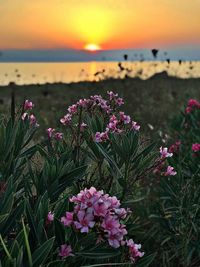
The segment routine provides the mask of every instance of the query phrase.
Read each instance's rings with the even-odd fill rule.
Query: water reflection
[[[162,62],[141,61],[109,62],[92,62],[70,63],[0,63],[0,85],[6,85],[10,82],[14,82],[18,84],[38,84],[59,82],[68,83],[88,80],[89,81],[97,81],[111,77],[115,78],[138,77],[142,79],[146,79],[157,73],[165,71],[170,75],[182,78],[195,78],[200,77],[200,62],[184,62],[167,60]]]

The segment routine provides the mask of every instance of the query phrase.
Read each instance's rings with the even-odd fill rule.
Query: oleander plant
[[[20,266],[24,267],[53,266],[65,267],[78,266],[92,267],[99,266],[200,266],[199,225],[199,160],[200,150],[199,119],[200,105],[197,100],[190,100],[186,109],[174,123],[174,128],[171,133],[170,145],[169,149],[159,141],[153,142],[141,134],[140,125],[122,110],[124,102],[116,93],[108,92],[106,100],[98,94],[87,99],[81,99],[67,109],[60,121],[60,129],[48,128],[42,139],[37,141],[34,137],[39,127],[34,110],[34,104],[28,99],[19,107],[15,107],[15,102],[12,98],[10,117],[1,118],[0,135],[0,267]]]

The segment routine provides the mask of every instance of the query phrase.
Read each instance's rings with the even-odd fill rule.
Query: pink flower
[[[112,230],[108,237],[108,242],[110,246],[115,248],[119,248],[121,243],[120,241],[122,241],[121,237],[119,238],[118,239],[118,235],[117,231],[115,234],[112,234]]]
[[[173,153],[168,153],[168,149],[169,148],[165,147],[166,148],[160,147],[160,150],[161,158],[165,159],[164,158],[172,157],[173,155]]]
[[[32,114],[31,113],[30,117],[28,113],[23,113],[21,119],[23,120],[28,119],[31,127],[32,126],[38,127],[39,125],[36,120],[36,117]]]
[[[68,226],[72,225],[73,221],[74,212],[73,214],[73,212],[66,212],[65,217],[64,215],[61,219],[61,224],[62,222],[64,226]]]
[[[80,126],[80,131],[83,132],[87,126],[87,124],[83,122],[82,122]]]
[[[83,233],[87,233],[89,232],[89,228],[93,228],[95,224],[94,217],[91,213],[86,213],[86,212],[82,210],[80,211],[79,211],[77,215],[78,221],[75,221],[74,224],[76,228],[76,229],[80,229],[80,232]]]
[[[68,107],[68,112],[71,114],[75,114],[77,111],[77,106],[78,105],[74,104],[73,105]]]
[[[124,121],[124,124],[128,124],[132,121],[131,120],[130,116],[124,114],[124,112],[120,112],[119,115],[120,113],[120,119],[123,123]]]
[[[192,112],[192,108],[191,107],[187,107],[185,111],[187,114],[191,113]]]
[[[192,112],[194,108],[195,109],[200,109],[200,104],[197,100],[193,99],[191,99],[188,101],[188,105],[185,112],[187,113],[187,114]]]
[[[95,140],[97,143],[102,142],[101,137],[101,133],[100,132],[96,132],[95,136]]]
[[[124,100],[121,98],[117,98],[116,100],[115,98],[115,103],[119,106],[123,105],[124,104]]]
[[[96,132],[95,137],[95,142],[97,142],[98,143],[107,141],[109,139],[108,135],[108,131],[107,131],[100,133],[101,132]]]
[[[24,110],[31,110],[34,106],[34,105],[31,101],[27,100],[26,100],[24,104]]]
[[[23,113],[21,119],[24,120],[29,117],[28,114],[29,113]]]
[[[127,236],[127,230],[125,229],[125,225],[120,224],[119,228],[114,228],[110,231],[108,231],[108,239],[109,245],[115,248],[121,247],[120,246],[122,243],[123,245],[123,239],[126,234]]]
[[[195,152],[199,152],[200,150],[200,144],[198,143],[196,143],[192,145],[192,151]]]
[[[195,107],[200,108],[200,104],[197,100],[193,99],[190,99],[188,102],[188,106],[192,108]]]
[[[29,117],[30,124],[31,126],[35,126],[38,127],[39,125],[36,120],[36,118],[32,113]]]
[[[117,197],[113,196],[114,197],[109,197],[109,201],[110,201],[112,209],[113,208],[119,208],[120,204],[121,206],[119,199],[118,201]]]
[[[55,135],[55,139],[58,140],[58,141],[63,139],[63,133],[59,132],[56,132]]]
[[[132,125],[131,129],[137,131],[139,131],[140,127],[141,126],[136,123],[138,122],[132,121]]]
[[[108,206],[102,201],[97,201],[94,205],[94,215],[97,216],[101,217],[105,217],[108,212]]]
[[[125,219],[127,215],[127,210],[123,208],[116,208],[115,210],[114,208],[115,214],[117,214],[119,218]]]
[[[54,215],[51,211],[49,212],[48,213],[47,218],[47,222],[50,223],[54,220]]]
[[[64,125],[69,125],[72,119],[72,115],[70,114],[65,115],[62,119],[61,117],[60,122]]]
[[[110,116],[110,117],[109,121],[112,122],[113,122],[117,123],[118,121],[116,116],[114,115]]]
[[[106,112],[109,113],[111,110],[110,106],[107,104],[107,101],[103,100],[102,99],[98,105],[99,106]]]
[[[77,105],[82,107],[85,108],[87,107],[90,102],[90,100],[86,99],[80,99],[77,103]]]
[[[101,223],[102,229],[103,227],[105,231],[111,231],[116,228],[119,228],[120,226],[119,220],[115,219],[113,216],[109,215],[105,217],[102,224]]]
[[[165,171],[165,176],[173,176],[177,174],[177,172],[173,170],[175,169],[171,166],[168,166],[167,169],[166,173]]]
[[[109,94],[109,99],[112,100],[116,98],[117,96],[118,98],[118,96],[117,92],[115,95],[112,91],[107,91],[108,96]]]
[[[181,141],[176,141],[175,144],[172,144],[169,149],[169,152],[172,153],[177,153],[179,150],[180,144],[181,146]]]
[[[47,134],[50,139],[55,131],[55,129],[53,128],[48,128],[47,130]]]
[[[74,256],[74,254],[72,254],[72,249],[70,245],[62,244],[64,245],[61,245],[59,252],[59,256],[63,258],[65,258],[69,256]]]
[[[138,251],[141,249],[141,245],[139,244],[135,244],[132,239],[130,239],[126,241],[126,243],[129,249],[129,253],[131,261],[134,263],[135,261],[138,257],[140,258],[144,256],[144,252]]]

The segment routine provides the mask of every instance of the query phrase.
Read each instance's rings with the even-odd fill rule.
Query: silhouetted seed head
[[[94,76],[97,76],[102,73],[99,71],[95,73]]]
[[[182,60],[180,58],[179,63],[180,66],[182,64]]]
[[[151,51],[153,55],[154,58],[157,58],[157,55],[159,51],[158,49],[152,49]]]
[[[124,66],[123,68],[121,61],[120,63],[119,61],[118,66],[122,72],[124,70]]]
[[[166,59],[167,63],[170,64],[170,59]]]
[[[128,59],[128,55],[126,54],[124,54],[124,60],[126,61]]]

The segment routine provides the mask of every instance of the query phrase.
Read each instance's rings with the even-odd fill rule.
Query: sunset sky
[[[200,0],[96,0],[0,0],[0,49],[54,49],[65,48],[82,49],[91,44],[103,49],[145,48],[150,48],[154,46],[161,47],[190,47],[200,45]]]

